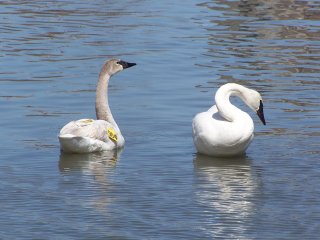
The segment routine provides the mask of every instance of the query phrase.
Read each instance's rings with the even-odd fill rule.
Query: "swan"
[[[245,112],[230,103],[229,97],[233,95],[240,97],[251,109],[255,111],[263,124],[266,125],[263,110],[263,104],[261,95],[256,91],[234,83],[227,83],[218,89],[215,96],[215,104],[208,111],[199,113],[194,117],[192,122],[193,140],[196,148],[199,153],[211,156],[225,157],[245,154],[246,150],[253,138],[254,124],[252,118]]]
[[[125,69],[136,65],[135,63],[131,63],[116,59],[112,59],[105,62],[101,69],[96,89],[96,100],[95,107],[97,120],[91,119],[82,119],[75,121],[71,121],[62,128],[58,136],[60,144],[60,147],[63,152],[84,153],[106,151],[120,148],[124,146],[125,141],[117,124],[114,119],[108,104],[108,86],[111,76]]]

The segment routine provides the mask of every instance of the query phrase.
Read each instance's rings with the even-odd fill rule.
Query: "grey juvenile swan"
[[[84,153],[104,151],[113,150],[113,149],[120,148],[124,146],[125,141],[117,124],[113,117],[108,104],[108,84],[111,76],[125,69],[136,65],[135,63],[131,63],[116,59],[111,59],[104,64],[100,72],[96,90],[96,114],[97,120],[91,119],[82,119],[75,121],[71,121],[62,128],[58,137],[59,138],[61,150],[65,152]]]

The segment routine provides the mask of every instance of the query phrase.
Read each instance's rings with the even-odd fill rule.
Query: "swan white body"
[[[70,122],[62,128],[59,135],[59,138],[61,149],[65,152],[85,153],[105,151],[112,150],[116,148],[120,148],[124,146],[125,141],[119,129],[108,122],[104,120],[81,119],[79,120]],[[110,131],[113,132],[114,131],[117,139],[114,139],[114,137],[110,136]]]
[[[257,91],[244,87],[238,84],[228,83],[219,88],[215,96],[215,100],[216,104],[207,111],[197,114],[194,118],[192,123],[193,135],[193,141],[198,152],[204,154],[212,156],[220,156],[224,157],[244,154],[253,138],[254,126],[252,118],[245,112],[236,107],[230,103],[229,98],[231,95],[235,95],[239,97],[252,109],[256,111],[263,124],[265,124],[263,109],[262,99],[260,95]]]
[[[61,150],[65,152],[84,153],[106,151],[120,148],[124,146],[125,141],[118,126],[113,117],[110,109],[108,103],[107,90],[109,81],[112,75],[126,68],[136,65],[135,63],[129,63],[117,59],[113,59],[106,62],[103,66],[100,73],[96,93],[96,110],[97,120],[91,119],[81,119],[76,121],[72,121],[67,124],[60,130],[59,139]]]

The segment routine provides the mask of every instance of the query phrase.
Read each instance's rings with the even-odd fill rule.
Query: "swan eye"
[[[262,108],[263,110],[263,103],[261,99],[260,102],[259,109]]]
[[[120,60],[121,61],[119,61],[116,63],[120,65],[124,68],[123,69],[129,68],[136,65],[136,63],[131,63]]]
[[[124,61],[121,60],[116,63],[120,65],[124,68],[126,68],[124,67],[128,64]]]

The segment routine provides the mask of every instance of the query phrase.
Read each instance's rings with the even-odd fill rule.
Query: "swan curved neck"
[[[247,89],[244,87],[237,84],[230,83],[224,85],[218,89],[216,93],[215,98],[216,105],[220,115],[227,120],[231,122],[235,121],[239,115],[246,115],[247,117],[247,113],[244,112],[232,104],[231,104],[230,100],[230,96],[235,95],[239,97],[244,101],[243,94]]]
[[[108,97],[108,89],[109,81],[111,77],[108,73],[100,73],[98,82],[96,90],[96,106],[95,104],[96,112],[96,116],[98,120],[104,120],[111,123],[112,125],[118,129],[118,126],[115,121],[112,114],[109,106]]]

